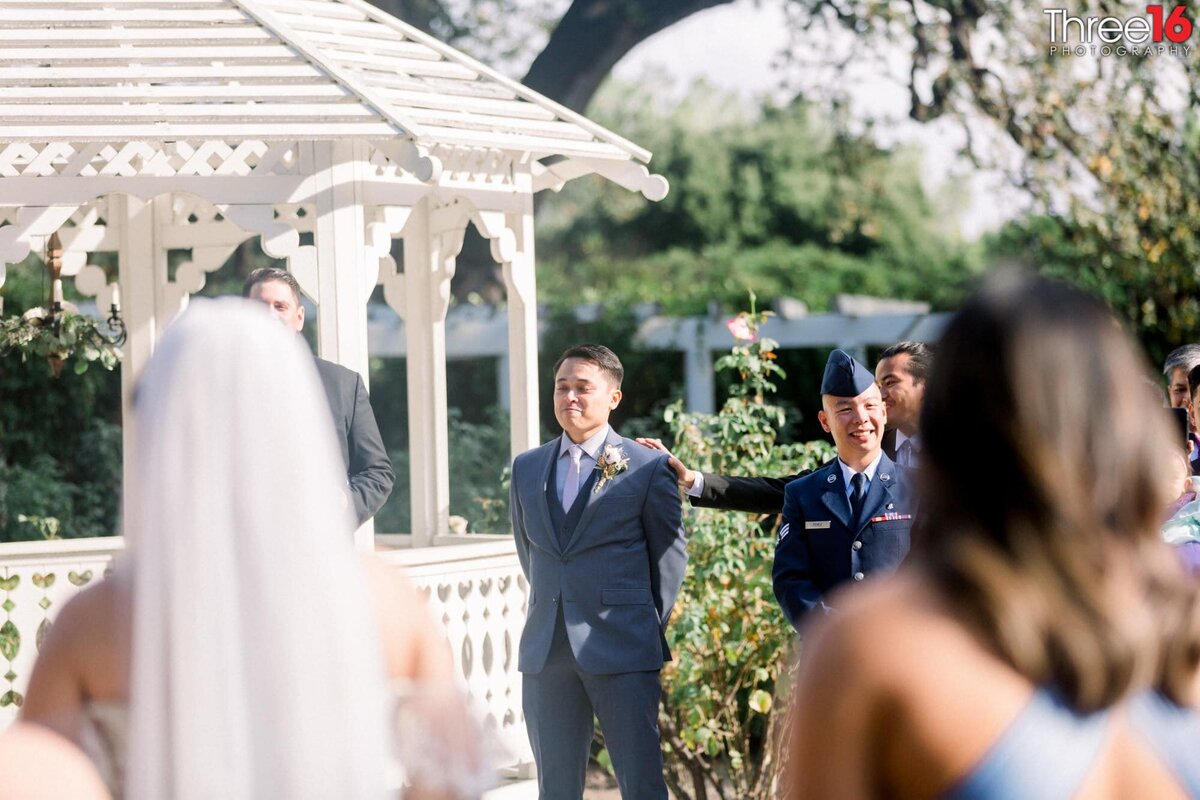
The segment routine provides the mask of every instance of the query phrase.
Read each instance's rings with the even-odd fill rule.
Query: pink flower
[[[726,326],[735,339],[741,341],[752,342],[758,338],[751,330],[745,316],[740,315],[727,321]]]

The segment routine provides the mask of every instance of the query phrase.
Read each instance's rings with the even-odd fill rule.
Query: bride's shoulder
[[[50,634],[58,633],[59,637],[80,644],[91,642],[107,643],[119,638],[116,633],[117,629],[128,626],[131,613],[131,597],[126,583],[114,577],[109,577],[83,590],[71,598],[63,607],[55,619]]]

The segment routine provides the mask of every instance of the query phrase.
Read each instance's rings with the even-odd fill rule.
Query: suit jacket
[[[373,516],[387,500],[394,483],[394,472],[381,438],[365,385],[359,374],[347,368],[320,358],[315,358],[316,366],[328,400],[347,473],[348,486],[357,520],[361,524]]]
[[[763,514],[777,514],[781,512],[784,501],[784,491],[787,484],[810,473],[811,469],[784,477],[744,477],[704,473],[704,485],[700,496],[688,498],[694,507],[704,507]],[[896,456],[896,428],[886,430],[880,440],[885,456],[894,461]]]
[[[881,447],[886,456],[894,462],[896,458],[896,448],[897,428],[887,428],[881,438]]]
[[[531,588],[527,616],[520,643],[518,667],[521,672],[540,673],[546,661],[560,612],[576,662],[585,673],[602,674],[657,670],[671,657],[664,630],[683,579],[687,558],[681,508],[673,471],[667,466],[667,456],[623,438],[610,429],[605,443],[621,446],[629,460],[627,468],[595,490],[596,476],[582,488],[571,513],[553,512],[550,502],[558,502],[554,473],[559,454],[560,437],[518,456],[513,462],[510,495],[510,508],[519,561]]]
[[[783,508],[785,486],[792,481],[809,474],[812,470],[804,470],[796,474],[783,477],[744,477],[704,473],[704,485],[700,496],[688,498],[693,506],[765,514],[779,514]]]
[[[891,570],[898,566],[908,552],[916,498],[909,486],[912,476],[910,471],[898,466],[884,453],[880,460],[865,497],[862,511],[857,519],[851,519],[851,507],[843,474],[836,459],[787,486],[785,491],[784,520],[776,546],[773,570],[773,584],[776,597],[789,621],[796,628],[807,612],[815,608],[829,610],[823,599],[829,591],[846,581],[860,581],[870,575]]]

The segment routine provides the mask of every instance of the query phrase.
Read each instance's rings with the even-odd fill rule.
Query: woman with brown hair
[[[1157,469],[1170,436],[1165,414],[1144,404],[1143,358],[1102,305],[1058,283],[1009,273],[993,280],[963,307],[943,336],[922,411],[921,513],[909,559],[894,578],[848,591],[837,603],[841,613],[817,621],[807,634],[798,674],[787,780],[792,798],[1088,798],[1200,796],[1200,716],[1188,708],[1198,700],[1197,664],[1200,656],[1196,592],[1157,533],[1165,497]]]

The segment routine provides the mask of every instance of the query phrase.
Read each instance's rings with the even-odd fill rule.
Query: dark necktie
[[[851,478],[852,491],[851,500],[852,521],[856,524],[862,511],[865,497],[866,476],[862,473],[855,473]]]

